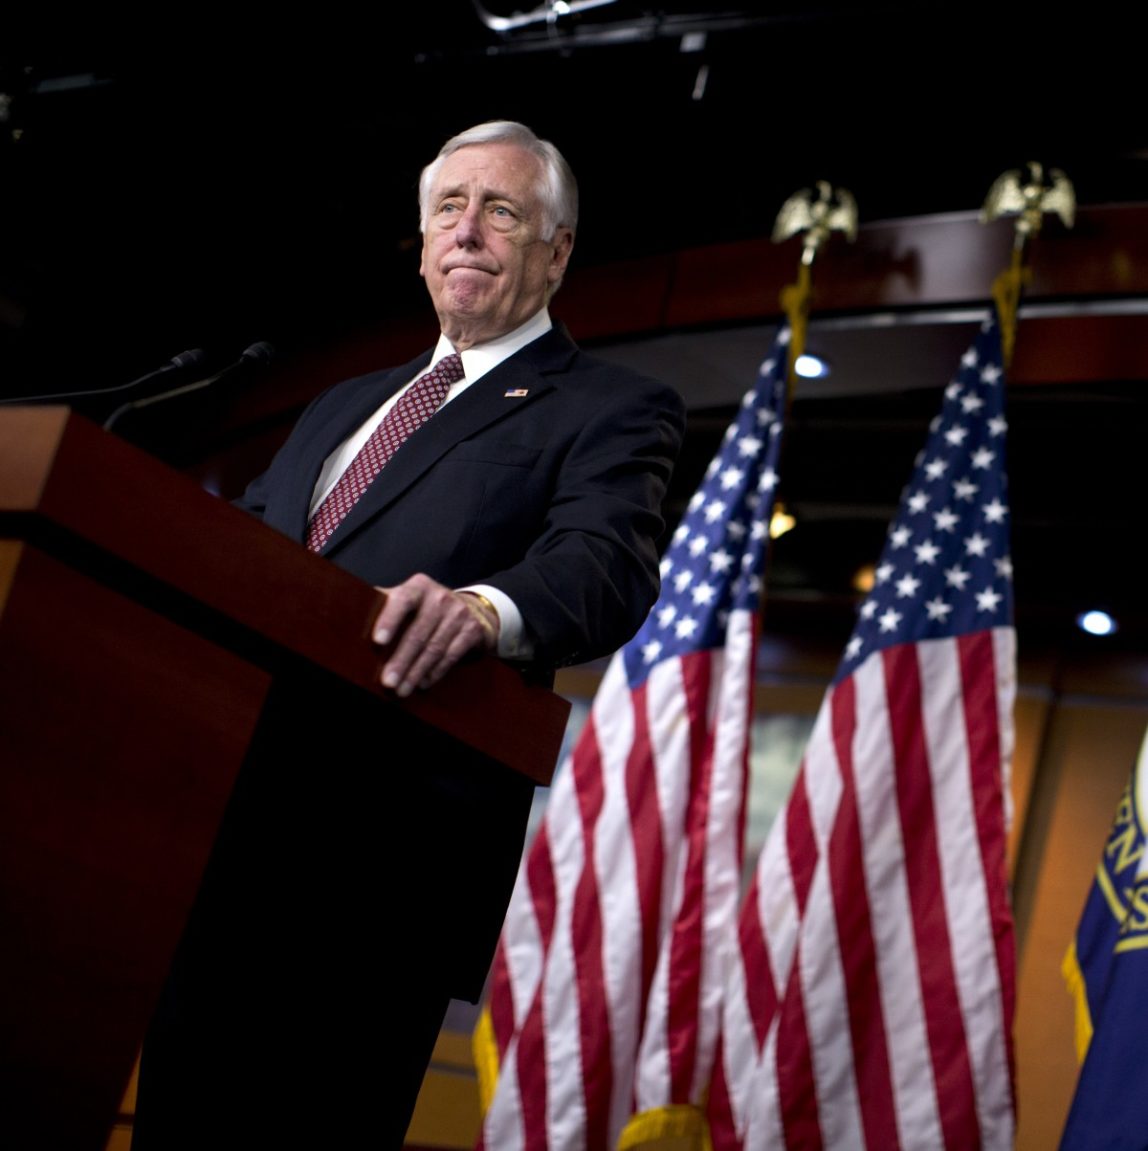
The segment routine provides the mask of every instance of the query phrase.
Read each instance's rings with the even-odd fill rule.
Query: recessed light
[[[855,591],[866,595],[875,587],[876,577],[876,570],[874,564],[866,564],[857,569],[852,579],[852,586]]]
[[[797,357],[794,366],[795,373],[802,378],[813,379],[826,378],[830,373],[829,363],[820,357],[809,353],[804,353]]]
[[[775,539],[785,534],[796,526],[796,518],[787,512],[784,503],[778,501],[775,505],[770,521],[769,532],[771,539]]]
[[[1100,636],[1112,634],[1117,631],[1117,624],[1114,618],[1106,612],[1101,610],[1089,610],[1078,615],[1076,621],[1078,628],[1090,634]]]

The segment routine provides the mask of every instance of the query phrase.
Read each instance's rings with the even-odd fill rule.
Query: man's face
[[[459,351],[513,330],[540,309],[565,270],[573,244],[571,229],[559,228],[551,241],[544,240],[542,212],[537,193],[542,163],[530,153],[514,144],[495,143],[465,147],[447,157],[432,188],[420,267],[445,335]]]

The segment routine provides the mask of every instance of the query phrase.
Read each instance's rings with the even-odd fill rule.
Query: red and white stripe
[[[656,665],[645,682],[630,690],[620,653],[610,662],[572,755],[556,777],[544,819],[525,859],[496,955],[488,1004],[489,1034],[498,1076],[484,1118],[479,1146],[493,1151],[611,1149],[631,1120],[652,1131],[681,1117],[665,1108],[695,1107],[700,1120],[713,1066],[726,984],[738,950],[736,938],[757,624],[750,612],[731,615],[724,649],[691,653]]]
[[[1008,627],[952,639],[927,640],[877,652],[825,695],[793,792],[769,833],[741,919],[741,960],[727,989],[722,1058],[711,1106],[715,1149],[838,1148],[851,1151],[1012,1150],[1015,1128],[1012,1023],[1015,997],[1012,923],[1007,890],[1006,843],[1015,686],[1015,635]]]

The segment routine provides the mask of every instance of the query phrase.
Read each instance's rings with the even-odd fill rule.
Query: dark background
[[[8,94],[6,129],[0,136],[0,328],[4,392],[48,390],[75,372],[91,383],[120,383],[190,345],[230,357],[252,340],[268,339],[284,352],[421,301],[414,189],[419,170],[448,134],[489,117],[518,118],[560,144],[581,179],[583,214],[575,261],[586,264],[768,234],[781,203],[797,189],[824,178],[853,192],[863,221],[979,208],[994,177],[1034,157],[1071,175],[1081,205],[1142,198],[1148,159],[1136,31],[1102,4],[1065,16],[964,4],[713,5],[614,3],[500,34],[479,16],[510,18],[510,3],[439,0],[350,15],[324,5],[247,23],[198,9],[185,20],[157,10],[116,21],[113,7],[0,34],[0,90]]]
[[[768,236],[783,201],[821,178],[852,191],[865,222],[978,210],[993,179],[1033,158],[1069,174],[1080,206],[1146,201],[1148,159],[1138,27],[1114,4],[1069,11],[962,4],[605,4],[562,15],[547,4],[528,22],[509,4],[446,1],[351,11],[328,5],[248,20],[203,9],[122,14],[106,7],[64,20],[51,13],[4,19],[0,49],[0,399],[115,387],[151,371],[185,348],[203,347],[212,366],[228,365],[254,340],[270,341],[284,364],[369,330],[383,318],[427,312],[418,266],[417,172],[450,133],[490,117],[519,118],[560,145],[579,176],[583,207],[574,267]],[[1079,608],[1105,599],[1135,619],[1119,642],[1143,644],[1139,542],[1145,486],[1138,460],[1148,423],[1148,384],[1139,378],[1029,390],[1013,410],[1011,442],[1018,605],[1053,636]],[[852,607],[848,578],[859,562],[872,562],[939,396],[880,377],[880,361],[871,377],[850,380],[847,394],[797,397],[782,490],[792,504],[822,511],[820,531],[794,532],[775,548],[773,598]],[[676,507],[732,411],[727,394],[691,398],[691,432]],[[835,643],[849,622],[825,609]],[[109,402],[75,402],[99,417]]]

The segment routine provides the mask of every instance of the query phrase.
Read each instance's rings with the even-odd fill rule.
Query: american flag
[[[475,1048],[486,1107],[479,1146],[493,1149],[605,1149],[671,1133],[702,1140],[704,1107],[718,1036],[725,983],[736,952],[758,615],[786,400],[788,327],[783,326],[662,559],[662,595],[637,636],[610,660],[574,749],[555,780],[542,823],[527,852],[500,940]]]
[[[1078,1052],[1083,1062],[1060,1145],[1060,1151],[1084,1151],[1142,1144],[1148,1127],[1148,1085],[1145,1081],[1145,1056],[1148,1051],[1143,1025],[1148,1007],[1148,923],[1143,908],[1148,905],[1148,731],[1118,808],[1064,968],[1070,987],[1077,996]]]
[[[722,1045],[709,1107],[715,1148],[892,1151],[1007,1149],[1013,1148],[1015,953],[1005,865],[1015,688],[1015,648],[1005,463],[1005,385],[998,323],[991,315],[959,363],[887,536],[876,577],[819,711],[792,792],[768,833],[740,919],[740,957],[727,990]]]

